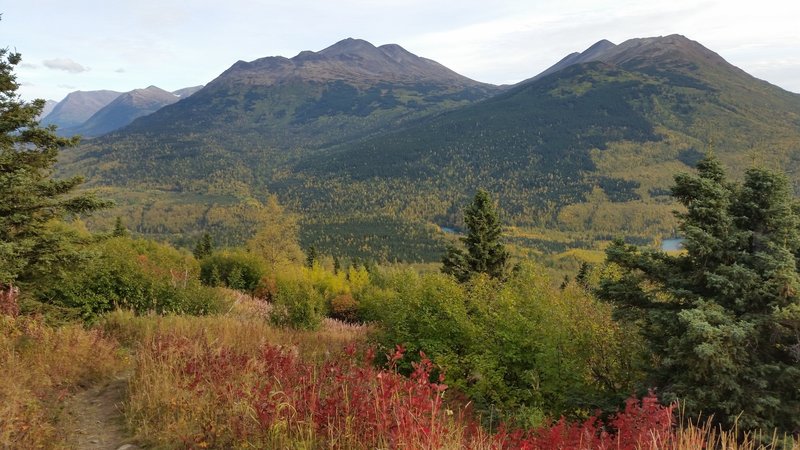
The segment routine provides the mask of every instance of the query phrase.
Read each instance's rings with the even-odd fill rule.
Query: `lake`
[[[661,251],[678,251],[683,249],[683,243],[685,239],[681,238],[674,238],[672,239],[666,239],[662,240],[661,245]]]

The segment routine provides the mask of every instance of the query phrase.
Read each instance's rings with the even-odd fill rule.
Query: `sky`
[[[293,56],[304,50],[318,51],[347,37],[366,39],[377,46],[395,42],[415,54],[435,60],[469,78],[495,84],[511,84],[536,75],[571,52],[582,51],[603,38],[618,43],[631,38],[681,34],[699,42],[750,74],[800,94],[800,0],[671,0],[649,1],[615,0],[317,0],[227,0],[223,2],[206,0],[6,0],[0,4],[0,46],[21,52],[23,61],[16,71],[24,100],[39,98],[60,100],[71,91],[109,89],[123,92],[152,85],[171,90],[208,83],[238,60],[248,61],[267,56]]]

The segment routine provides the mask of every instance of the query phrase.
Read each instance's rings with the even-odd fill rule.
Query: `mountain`
[[[199,134],[224,146],[231,145],[230,135],[240,136],[232,151],[243,145],[286,149],[300,146],[316,148],[390,127],[397,123],[433,112],[466,104],[489,96],[497,90],[492,86],[468,79],[431,60],[419,57],[396,45],[375,46],[364,40],[346,39],[318,52],[304,51],[292,58],[268,57],[249,62],[239,61],[188,99],[145,119],[139,120],[120,134],[134,138],[138,133],[156,134],[156,138]]]
[[[59,134],[64,134],[67,129],[73,128],[81,125],[99,110],[110,103],[122,93],[109,90],[99,90],[97,91],[77,91],[69,94],[55,106],[53,110],[41,121],[41,125],[57,125],[59,129]]]
[[[172,92],[174,94],[182,99],[188,97],[198,91],[204,87],[203,85],[199,85],[197,86],[189,87],[180,89]]]
[[[572,65],[594,61],[599,61],[598,57],[616,48],[616,45],[609,41],[604,39],[594,44],[583,52],[575,52],[568,55],[558,62],[549,68],[534,77],[519,83],[522,84],[536,80],[548,75],[559,71]]]
[[[249,62],[239,61],[209,86],[221,84],[246,84],[267,86],[299,80],[310,82],[345,82],[355,86],[371,87],[380,84],[392,84],[413,85],[417,83],[445,85],[449,87],[464,88],[481,86],[482,84],[458,74],[434,61],[416,56],[395,43],[377,47],[364,40],[348,38],[318,52],[304,51],[290,59],[282,57],[268,57]]]
[[[498,87],[468,79],[431,60],[422,58],[394,44],[377,46],[359,39],[346,39],[320,51],[304,51],[291,58],[268,57],[249,62],[239,61],[191,96],[134,121],[127,126],[62,153],[61,173],[86,174],[91,186],[112,186],[108,193],[119,202],[115,214],[126,215],[135,231],[159,235],[181,242],[200,228],[215,231],[218,242],[225,242],[233,236],[246,236],[251,230],[233,230],[239,226],[237,204],[252,196],[263,198],[268,191],[283,194],[297,187],[298,181],[284,173],[297,160],[310,153],[323,153],[332,146],[381,133],[487,98],[499,91]],[[428,259],[437,257],[441,237],[422,224],[397,217],[383,217],[377,227],[373,218],[363,219],[328,216],[338,224],[310,219],[303,230],[318,237],[331,232],[338,237],[327,246],[360,247],[364,257],[381,253],[381,258]],[[416,236],[413,243],[398,238]]]
[[[81,125],[70,129],[76,134],[88,137],[99,136],[120,128],[131,123],[135,119],[152,113],[181,99],[179,95],[166,91],[155,86],[151,86],[147,88],[134,90],[120,95],[110,103],[99,110]]]
[[[46,100],[43,108],[41,114],[40,112],[39,119],[40,121],[48,115],[55,107],[58,103],[57,101],[53,100]]]
[[[737,174],[755,160],[787,170],[799,186],[800,96],[752,77],[695,41],[678,35],[628,40],[616,46],[603,40],[585,52],[569,56],[548,72],[484,101],[440,114],[434,118],[360,141],[348,142],[324,153],[307,155],[290,170],[308,186],[312,180],[324,180],[325,185],[340,187],[312,195],[298,190],[291,193],[308,209],[331,203],[340,207],[333,196],[351,198],[370,186],[391,186],[385,191],[373,188],[369,191],[374,205],[401,205],[394,212],[405,217],[452,226],[470,195],[481,186],[497,194],[507,221],[514,225],[537,226],[577,231],[587,230],[604,235],[622,234],[653,238],[674,233],[669,194],[673,174],[689,170],[709,145]]]
[[[552,228],[580,234],[582,243],[621,234],[644,242],[674,233],[673,205],[668,195],[674,173],[688,170],[710,145],[735,174],[758,160],[800,175],[800,97],[749,75],[698,43],[679,35],[627,40],[618,46],[603,40],[583,52],[570,55],[544,73],[505,90],[470,80],[394,45],[376,47],[365,41],[347,39],[319,52],[303,52],[293,58],[274,57],[237,63],[194,95],[63,155],[62,173],[85,173],[93,186],[108,186],[123,202],[118,212],[132,220],[138,231],[187,240],[204,228],[222,235],[237,222],[236,202],[274,192],[292,209],[303,214],[303,241],[326,252],[384,259],[435,259],[441,240],[437,225],[458,226],[462,207],[480,186],[496,194],[509,225]],[[527,239],[527,245],[543,245],[540,239]]]
[[[136,120],[128,126],[79,148],[75,158],[120,159],[119,172],[97,172],[97,179],[147,179],[161,186],[182,184],[187,178],[202,182],[219,174],[235,172],[248,180],[266,180],[265,175],[279,169],[290,159],[340,143],[397,128],[403,124],[487,98],[497,91],[496,87],[466,78],[431,60],[419,57],[394,44],[377,47],[364,40],[346,39],[318,52],[304,51],[292,58],[268,57],[249,62],[239,61],[190,97]],[[152,159],[160,160],[158,167],[152,167]],[[193,158],[191,165],[184,162],[188,157]]]

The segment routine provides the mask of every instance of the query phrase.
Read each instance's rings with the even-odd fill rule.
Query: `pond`
[[[666,239],[662,240],[661,245],[661,251],[678,251],[683,249],[683,243],[685,239],[681,238],[674,238],[672,239]]]

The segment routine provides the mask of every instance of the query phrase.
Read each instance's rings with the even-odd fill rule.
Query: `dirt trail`
[[[67,438],[71,448],[83,450],[131,450],[138,449],[133,438],[128,434],[125,428],[122,406],[131,374],[131,370],[120,374],[114,379],[108,382],[100,384],[77,394],[66,403],[65,412]]]

